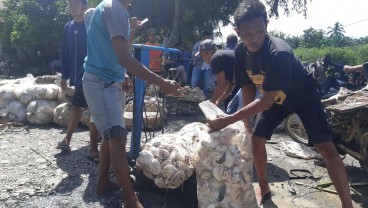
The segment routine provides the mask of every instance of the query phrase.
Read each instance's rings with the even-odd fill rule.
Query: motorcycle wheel
[[[308,139],[307,134],[303,125],[300,119],[297,114],[293,113],[286,118],[284,123],[284,127],[288,135],[295,141],[303,144],[308,145]]]
[[[368,173],[368,164],[361,161],[359,161],[362,169],[366,172]]]
[[[366,170],[364,171],[368,172],[368,133],[364,133],[362,137],[362,141],[363,141],[361,145],[361,153],[364,155],[365,161],[359,161],[360,164],[363,170]]]

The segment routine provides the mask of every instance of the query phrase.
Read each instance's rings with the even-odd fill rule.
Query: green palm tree
[[[344,28],[342,24],[338,22],[337,22],[331,27],[329,26],[328,28],[327,35],[329,35],[329,39],[330,37],[337,46],[338,46],[339,42],[346,36],[344,35],[345,31]]]

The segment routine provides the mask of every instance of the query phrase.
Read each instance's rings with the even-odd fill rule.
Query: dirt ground
[[[72,142],[72,152],[63,153],[56,149],[57,142],[65,136],[65,129],[55,126],[28,126],[30,128],[0,129],[0,207],[111,207],[122,207],[121,193],[117,191],[101,197],[97,196],[94,191],[98,175],[98,166],[87,159],[89,140],[87,129],[80,127],[74,135]],[[268,156],[268,174],[273,195],[272,200],[268,200],[264,207],[299,208],[340,207],[338,195],[310,188],[311,186],[329,181],[326,169],[316,165],[314,160],[295,159],[281,154],[278,148],[277,142],[291,139],[283,132],[278,132],[273,136],[272,143],[267,144]],[[137,178],[136,189],[145,207],[152,208],[192,208],[197,207],[195,175],[186,181],[182,186],[174,190],[165,190],[159,189],[139,172],[135,172]],[[350,182],[368,182],[368,174],[361,170],[358,162],[348,156],[344,159]],[[166,123],[165,132],[175,132],[187,123],[195,121],[203,121],[203,117],[177,116],[169,116]],[[353,199],[354,207],[368,207],[368,185],[364,186],[355,186],[351,188]],[[289,180],[290,170],[296,168],[308,170],[316,177],[323,177],[319,180],[305,179],[297,179]],[[306,186],[295,185],[296,181],[308,185]]]

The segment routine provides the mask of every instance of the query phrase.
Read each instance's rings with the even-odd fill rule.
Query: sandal
[[[56,149],[60,149],[65,151],[69,151],[71,150],[70,145],[69,146],[64,138],[62,141],[58,142],[58,144],[56,148]]]

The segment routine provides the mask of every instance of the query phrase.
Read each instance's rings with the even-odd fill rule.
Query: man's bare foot
[[[256,194],[255,192],[256,195],[258,206],[262,205],[267,200],[271,198],[271,192],[269,187],[267,186],[263,191],[259,186],[256,190]]]
[[[97,195],[101,195],[107,192],[112,190],[119,189],[121,188],[118,183],[108,180],[109,181],[103,182],[99,181],[96,188],[96,193]]]

